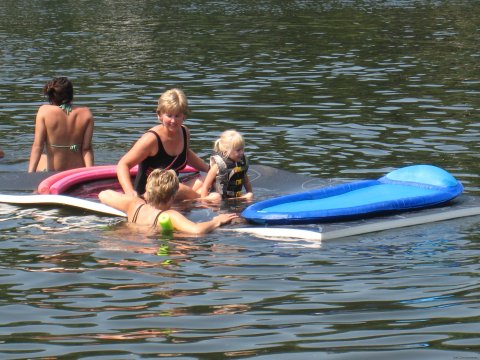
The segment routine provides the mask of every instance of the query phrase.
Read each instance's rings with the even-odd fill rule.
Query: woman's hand
[[[231,213],[227,214],[221,214],[213,218],[219,222],[219,226],[230,223],[233,220],[239,217],[238,216],[238,215],[234,213]]]

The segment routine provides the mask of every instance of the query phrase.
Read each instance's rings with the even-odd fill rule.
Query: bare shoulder
[[[185,219],[185,216],[178,211],[173,209],[169,209],[169,210],[164,211],[164,213],[169,215],[172,219],[176,219],[177,221]]]
[[[162,136],[162,130],[163,126],[159,125],[158,125],[151,128],[142,135],[140,139],[143,141],[145,141],[153,143],[157,141],[154,133],[155,133],[160,136]]]
[[[145,201],[136,196],[132,196],[124,195],[126,196],[125,200],[127,204],[126,208],[127,208],[125,212],[128,214],[130,214],[134,212],[140,205],[145,204]]]
[[[92,118],[93,120],[93,115],[91,111],[88,107],[84,106],[77,106],[79,107],[75,107],[74,110],[77,114],[85,118]]]
[[[99,193],[98,197],[101,202],[108,205],[125,212],[127,214],[134,210],[137,205],[143,202],[139,197],[130,196],[125,194],[114,190],[108,189],[109,190],[104,190]]]
[[[156,125],[150,128],[148,131],[153,131],[157,133],[160,133],[164,131],[165,129],[165,127],[164,126],[160,124],[161,125]]]
[[[40,106],[37,113],[39,115],[44,115],[55,112],[60,110],[61,111],[57,106],[49,104],[44,104]]]

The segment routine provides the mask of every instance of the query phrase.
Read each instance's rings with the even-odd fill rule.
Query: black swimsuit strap
[[[154,134],[157,140],[157,143],[159,150],[162,145],[163,148],[163,144],[162,144],[160,136],[153,130],[149,130],[146,132]]]
[[[163,211],[161,209],[160,211],[155,218],[153,225],[155,227],[157,226],[158,222],[158,220]]]
[[[146,204],[144,203],[142,204],[140,204],[135,211],[135,212],[132,219],[132,223],[136,223],[137,221],[138,216],[140,209]]]

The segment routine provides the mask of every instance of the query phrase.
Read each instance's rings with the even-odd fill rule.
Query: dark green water
[[[123,1],[98,1],[3,0],[0,4],[0,148],[7,154],[0,162],[0,171],[26,170],[32,141],[36,109],[42,104],[41,87],[50,78],[64,74],[74,81],[77,103],[90,106],[96,121],[94,140],[97,164],[114,164],[144,131],[156,123],[155,111],[157,98],[167,88],[181,86],[189,98],[193,112],[187,122],[192,134],[192,148],[206,158],[219,132],[233,127],[245,135],[250,161],[317,177],[343,179],[375,178],[394,168],[424,162],[443,167],[463,182],[469,195],[479,195],[480,35],[478,1]],[[176,239],[167,244],[167,256],[155,255],[162,241],[133,233],[110,219],[53,209],[35,210],[1,205],[0,210],[0,306],[0,357],[7,359],[130,359],[143,358],[214,359],[231,358],[282,359],[328,358],[335,359],[417,358],[446,359],[477,358],[480,350],[478,302],[479,252],[478,217],[333,241],[314,249],[218,232],[201,239]]]

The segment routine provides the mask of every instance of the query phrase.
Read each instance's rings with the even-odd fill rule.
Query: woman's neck
[[[161,203],[156,206],[155,206],[151,203],[147,201],[147,204],[153,208],[157,210],[165,211],[170,209],[171,205],[171,202],[163,203]]]
[[[71,113],[72,109],[72,104],[70,103],[66,103],[58,105],[60,109],[61,108],[68,116]]]

